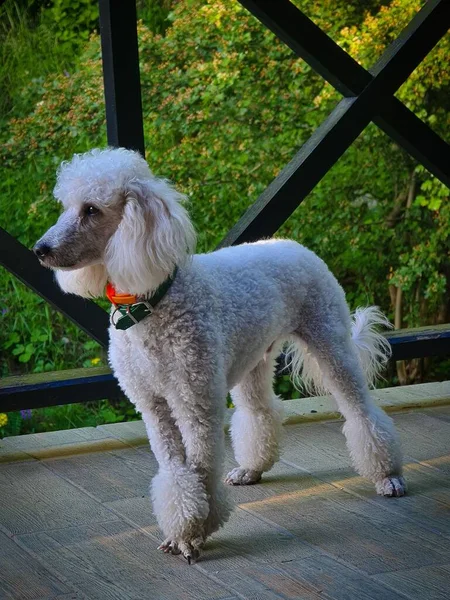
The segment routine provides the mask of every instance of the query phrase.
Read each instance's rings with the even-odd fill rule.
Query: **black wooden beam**
[[[41,266],[32,252],[0,227],[0,264],[59,311],[103,346],[108,346],[108,334],[109,318],[106,312],[94,303],[73,295],[63,293],[54,280],[54,273]]]
[[[450,1],[430,0],[404,30],[397,40],[391,44],[372,70],[373,77],[357,97],[343,99],[331,114],[313,134],[291,161],[253,204],[220,244],[220,247],[251,241],[272,235],[287,219],[307,195],[330,169],[374,117],[385,105],[410,74],[446,32],[450,18]]]
[[[388,332],[384,335],[391,345],[392,351],[392,359],[397,361],[402,360],[427,357],[432,356],[450,356],[450,323],[443,325],[439,325],[399,330]]]
[[[136,0],[99,0],[100,24],[107,126],[108,144],[112,146],[121,147],[137,150],[144,156],[145,152],[139,65],[136,7]]]
[[[372,81],[373,75],[367,71],[296,7],[288,0],[239,0],[241,4],[251,12],[266,26],[335,88],[346,97],[357,96]],[[391,96],[379,113],[373,120],[380,128],[446,185],[450,187],[450,146],[397,99]],[[450,25],[447,14],[447,27]]]
[[[112,400],[125,397],[109,368],[104,367],[80,369],[16,376],[0,379],[0,412],[6,412],[29,408],[35,408],[72,403],[81,403],[104,399]],[[401,360],[433,356],[450,356],[450,325],[441,325],[414,329],[386,332],[385,336],[392,348],[392,360]],[[289,368],[285,364],[285,359],[282,354],[279,360],[279,372],[289,372]]]
[[[379,115],[375,116],[373,121],[383,131],[445,185],[450,188],[450,145],[398,100],[394,97],[389,99]]]
[[[371,75],[292,3],[288,0],[239,0],[239,2],[290,48],[345,97],[357,96],[371,80]]]
[[[116,380],[108,368],[100,367],[96,368],[66,370],[54,372],[16,376],[0,379],[0,411],[5,412],[73,403],[81,403],[104,399],[112,400],[125,397]]]

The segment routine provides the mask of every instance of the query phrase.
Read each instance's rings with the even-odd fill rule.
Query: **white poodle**
[[[159,547],[166,552],[181,553],[190,561],[196,559],[206,538],[227,520],[230,510],[221,480],[224,451],[223,424],[227,393],[230,389],[236,409],[232,419],[231,436],[238,466],[226,475],[227,484],[255,484],[278,460],[282,404],[274,394],[272,385],[275,361],[284,343],[289,342],[294,375],[302,374],[302,378],[332,393],[346,421],[343,429],[356,471],[373,482],[379,495],[402,496],[405,490],[398,438],[391,419],[371,401],[367,379],[373,377],[388,354],[387,341],[373,330],[375,325],[388,323],[374,307],[357,310],[352,322],[343,291],[320,257],[292,240],[269,240],[222,249],[208,254],[193,255],[195,233],[183,203],[185,198],[164,180],[155,178],[140,154],[123,149],[105,149],[78,155],[60,166],[54,194],[65,208],[59,219],[37,243],[34,250],[44,266],[54,269],[62,290],[85,297],[101,297],[109,281],[109,297],[113,302],[109,360],[121,387],[141,413],[160,469],[151,486],[154,510],[166,540]]]

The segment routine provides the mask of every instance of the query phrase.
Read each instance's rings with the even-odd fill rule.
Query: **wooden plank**
[[[423,529],[412,521],[390,513],[323,482],[318,482],[316,486],[309,489],[245,504],[242,508],[275,524],[286,529],[317,549],[370,574],[421,566],[446,561],[450,554],[450,543],[437,533]],[[385,499],[393,503],[397,499]]]
[[[1,567],[0,586],[0,598],[27,600],[35,600],[43,598],[55,598],[74,591],[52,574],[40,563],[23,550],[8,537],[0,531],[0,563]]]
[[[235,505],[243,505],[247,503],[274,497],[275,496],[283,496],[299,490],[307,490],[317,484],[317,479],[308,473],[299,473],[296,468],[281,462],[277,462],[269,472],[263,474],[261,482],[256,485],[244,486],[230,486],[229,491],[230,497]],[[227,442],[225,462],[223,473],[226,474],[233,468],[238,466],[234,458],[230,443]],[[283,443],[282,449],[286,448],[286,443]]]
[[[326,423],[285,426],[283,433],[282,459],[298,467],[307,471],[317,477],[321,477],[328,473],[338,478],[340,470],[347,469],[352,465],[345,443],[345,438],[341,431],[344,422],[340,421],[333,424],[333,428],[328,428]]]
[[[421,413],[428,407],[450,404],[450,381],[443,381],[439,382],[434,382],[404,386],[399,386],[374,390],[370,393],[376,398],[380,398],[381,406],[389,406],[401,408],[408,406],[411,408],[418,407]]]
[[[155,532],[155,535],[159,535],[156,518],[153,511],[148,488],[147,493],[139,496],[129,497],[111,501],[107,501],[103,504],[126,522],[140,529],[144,529]]]
[[[345,439],[341,431],[343,422],[310,424],[303,427],[289,426],[285,427],[284,459],[321,477],[323,473],[334,471],[339,478],[339,471],[351,466],[350,458],[345,444]],[[392,415],[401,437],[403,451],[406,456],[443,470],[448,473],[445,458],[450,454],[450,424],[444,421],[435,419],[421,412],[414,411],[406,414]],[[443,458],[441,466],[436,462],[439,458]]]
[[[413,600],[448,600],[449,596],[450,582],[450,564],[441,564],[443,565],[429,566],[420,568],[404,570],[393,573],[388,573],[377,575],[373,578],[379,582],[388,585],[394,590],[399,590]]]
[[[344,436],[340,432],[342,423],[328,423],[321,426],[317,425],[309,428],[298,427],[287,428],[289,432],[286,441],[287,451],[282,455],[291,463],[307,469],[316,477],[341,489],[357,494],[369,502],[395,514],[413,519],[418,526],[446,535],[450,535],[450,523],[447,515],[450,499],[450,479],[441,473],[411,461],[406,455],[405,460],[405,475],[408,486],[408,494],[399,501],[395,499],[390,500],[376,495],[373,484],[364,478],[360,477],[352,467],[349,455],[345,446]],[[414,443],[420,435],[421,419],[411,423],[406,436]],[[411,415],[393,415],[396,423],[408,422]],[[429,451],[429,442],[425,439],[427,451]],[[404,437],[403,427],[398,426]],[[424,441],[419,439],[419,445]],[[445,431],[442,437],[446,437]]]
[[[337,600],[361,599],[368,600],[392,600],[406,598],[400,585],[396,591],[391,589],[369,577],[362,572],[344,565],[325,555],[320,555],[298,561],[287,561],[283,566],[284,571],[291,577],[300,582],[304,582],[319,593],[321,598],[327,597]]]
[[[401,360],[420,357],[429,356],[450,355],[450,325],[447,324],[432,326],[406,329],[388,332],[384,334],[392,347],[392,360]]]
[[[391,500],[374,494],[374,487],[371,482],[357,475],[350,469],[340,473],[338,478],[328,478],[329,482],[342,489],[356,494],[370,503],[399,516],[411,519],[422,528],[434,531],[436,533],[450,537],[450,522],[449,518],[450,502],[450,479],[441,475],[433,470],[416,463],[406,462],[404,472],[408,487],[407,495],[400,500]]]
[[[428,383],[371,390],[371,396],[376,404],[387,412],[396,412],[413,409],[420,409],[421,413],[427,408],[443,407],[450,402],[450,381]],[[283,402],[284,414],[283,423],[289,425],[315,421],[343,420],[336,403],[332,396],[318,396],[306,398],[287,400]],[[227,422],[231,417],[231,409],[227,415]]]
[[[85,427],[83,428],[62,430],[17,436],[9,437],[4,438],[0,443],[6,448],[13,449],[28,453],[32,453],[42,449],[57,448],[67,445],[109,439],[107,433],[101,429],[93,427]]]
[[[427,415],[434,418],[441,419],[447,422],[450,422],[450,406],[441,406],[437,407],[431,407],[421,411],[422,412]]]
[[[84,368],[9,377],[0,380],[0,410],[7,412],[27,408],[34,408],[78,402],[85,402],[103,399],[117,399],[125,397],[109,368],[101,367],[99,368]]]
[[[14,448],[8,447],[3,443],[3,440],[0,440],[0,463],[6,462],[10,462],[27,460],[31,460],[31,457],[25,453]]]
[[[105,502],[137,496],[143,496],[147,497],[151,478],[156,474],[158,467],[152,454],[141,453],[129,448],[104,452],[99,452],[60,458],[49,459],[44,462],[54,473],[73,483],[79,488],[85,491],[100,502]]]
[[[140,420],[139,420],[120,423],[107,424],[98,426],[98,429],[104,431],[109,435],[118,439],[127,444],[134,446],[149,446],[148,438],[144,422]]]
[[[38,373],[33,373],[23,374],[15,376],[11,376],[0,379],[0,394],[5,390],[9,388],[35,388],[42,384],[51,385],[55,383],[63,382],[69,380],[85,379],[91,377],[98,376],[111,375],[111,370],[107,367],[92,367],[90,368],[79,368]]]
[[[28,458],[34,458],[42,461],[45,459],[61,459],[64,457],[70,457],[86,455],[97,453],[114,451],[126,449],[126,446],[117,439],[109,438],[86,442],[80,442],[58,446],[52,446],[45,448],[30,450],[27,451]]]
[[[236,506],[225,526],[209,539],[202,554],[203,558],[201,565],[203,571],[218,576],[219,572],[252,567],[258,564],[272,564],[283,563],[286,558],[293,559],[298,559],[317,554],[317,550],[306,544],[299,538],[283,528],[265,522]],[[148,497],[134,497],[104,504],[128,523],[153,535],[156,540],[160,540],[162,535],[157,526]],[[232,488],[230,492],[230,500],[233,501],[233,493],[236,488]],[[223,582],[229,584],[228,579]]]
[[[257,565],[280,564],[287,559],[298,559],[317,555],[317,549],[306,543],[300,537],[281,527],[266,522],[242,509],[246,504],[236,508],[230,517],[229,521],[222,529],[215,533],[205,549],[205,560],[202,566],[207,572],[216,573],[223,570],[233,571],[242,568],[251,568]],[[233,489],[230,493],[232,497]]]
[[[150,598],[154,600],[224,600],[233,595],[229,590],[214,581],[180,557],[168,556],[157,550],[157,544],[155,540],[144,533],[121,521],[66,528],[34,534],[20,536],[20,542],[41,558],[52,566],[92,600],[135,600],[139,598]]]
[[[231,500],[237,506],[228,523],[207,542],[202,561],[190,568],[180,557],[165,556],[155,549],[161,538],[151,507],[147,486],[157,467],[148,445],[49,460],[17,462],[0,466],[0,487],[7,492],[0,497],[0,522],[7,530],[18,534],[17,543],[65,585],[76,588],[90,599],[162,598],[233,600],[247,598],[266,600],[293,598],[340,600],[346,598],[382,599],[427,597],[414,570],[428,566],[423,578],[430,578],[439,565],[450,564],[450,538],[448,520],[450,478],[437,469],[411,462],[406,465],[412,489],[411,495],[401,499],[377,498],[371,485],[352,473],[339,422],[286,427],[286,451],[291,464],[278,463],[259,485],[228,488]],[[435,454],[429,443],[433,433],[439,450],[448,433],[449,422],[420,413],[400,414],[395,417],[402,434],[413,443],[417,439],[419,452]],[[67,437],[38,437],[23,446],[31,452],[43,452],[71,446],[77,437],[89,445],[104,442],[111,430],[87,428]],[[132,432],[125,423],[123,436],[116,424],[114,443],[132,443]],[[430,586],[430,598],[440,598],[444,573],[438,570],[436,587]],[[225,469],[233,467],[232,449],[226,444]],[[71,597],[66,589],[38,597]],[[13,555],[13,569],[21,569],[21,560]],[[108,519],[94,508],[100,506],[109,515]],[[411,587],[402,584],[411,572]],[[139,433],[143,424],[129,424]],[[312,475],[299,468],[315,469]]]
[[[250,566],[244,565],[238,566],[234,569],[219,571],[216,576],[239,594],[241,598],[256,600],[304,600],[330,600],[329,596],[324,596],[307,583],[301,582],[289,576],[282,570],[273,565],[268,564],[264,565],[255,564]]]
[[[403,450],[406,456],[410,456],[423,463],[438,469],[449,476],[450,472],[450,423],[445,422],[424,414],[412,412],[408,414],[403,415],[401,419],[396,419],[397,427],[401,435]]]
[[[45,467],[38,461],[24,461],[26,462],[4,463],[0,465],[0,488],[2,492],[0,496],[0,523],[6,531],[15,534],[27,533],[69,526],[81,526],[92,522],[113,521],[118,518],[100,504],[68,483]]]

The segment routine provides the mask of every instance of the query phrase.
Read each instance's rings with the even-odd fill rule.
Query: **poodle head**
[[[93,150],[84,154],[77,154],[68,162],[63,162],[58,170],[54,196],[62,203],[64,210],[56,224],[52,226],[36,244],[34,250],[42,265],[55,270],[58,282],[64,291],[87,297],[102,295],[107,280],[111,281],[118,291],[136,294],[144,294],[153,290],[171,273],[176,265],[181,266],[193,251],[195,244],[195,232],[183,204],[185,197],[179,193],[166,181],[153,176],[146,162],[137,152],[120,149]]]

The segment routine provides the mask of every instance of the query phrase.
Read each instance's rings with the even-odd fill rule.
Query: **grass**
[[[50,25],[42,22],[40,9],[36,8],[36,3],[31,0],[26,5],[20,4],[12,0],[7,0],[0,8],[0,88],[2,92],[0,96],[0,121],[12,116],[27,114],[39,92],[43,77],[49,73],[63,71],[73,63],[73,57],[60,51],[55,34]],[[24,95],[23,90],[28,90]]]
[[[135,420],[139,417],[131,403],[126,400],[111,403],[106,400],[91,402],[84,404],[69,404],[60,406],[37,409],[25,409],[20,411],[8,413],[0,413],[0,438],[14,435],[38,433],[84,427],[93,427],[103,424]]]

